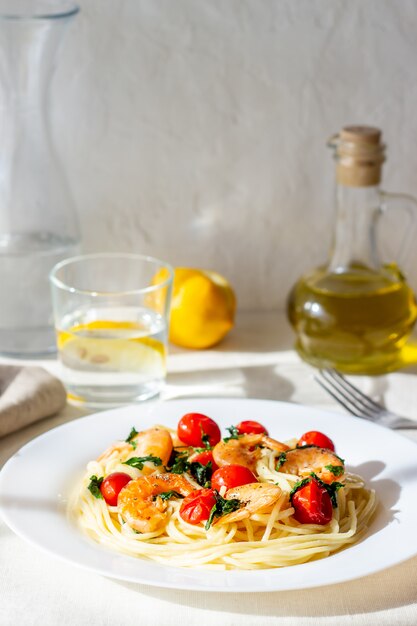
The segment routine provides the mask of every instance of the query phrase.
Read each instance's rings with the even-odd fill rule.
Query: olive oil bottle
[[[377,226],[385,211],[403,203],[411,215],[417,204],[412,198],[387,194],[379,189],[385,147],[381,141],[381,131],[368,127],[346,127],[329,143],[335,150],[337,186],[337,219],[333,247],[328,264],[313,270],[298,280],[288,297],[288,317],[297,335],[296,348],[303,359],[318,367],[334,367],[346,373],[369,374],[381,374],[402,366],[401,350],[410,334],[417,317],[417,308],[414,295],[400,269],[394,262],[384,263],[379,259],[377,241]]]

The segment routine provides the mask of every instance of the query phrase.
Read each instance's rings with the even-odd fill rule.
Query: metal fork
[[[393,429],[417,429],[417,422],[391,412],[365,394],[350,382],[341,374],[336,369],[320,369],[314,378],[318,384],[348,411],[352,414]]]

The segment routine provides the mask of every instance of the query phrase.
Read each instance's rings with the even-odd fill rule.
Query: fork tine
[[[313,377],[319,385],[340,404],[349,412],[357,416],[379,424],[383,426],[395,429],[408,428],[417,429],[417,423],[409,418],[405,418],[393,413],[374,401],[348,381],[337,370],[327,369],[317,370]]]
[[[332,390],[332,397],[355,415],[365,416],[369,418],[376,418],[380,413],[382,409],[377,409],[373,406],[365,402],[359,394],[353,393],[349,387],[342,385],[340,381],[332,375],[331,370],[319,370],[319,376],[314,377],[328,393]],[[324,382],[326,386],[322,384]]]
[[[376,402],[371,398],[360,390],[344,377],[341,373],[334,369],[330,369],[323,370],[319,370],[323,373],[327,373],[329,377],[332,377],[338,381],[341,387],[352,392],[358,399],[360,399],[371,408],[372,408],[379,412],[387,410],[382,405]]]
[[[344,380],[340,380],[332,375],[332,370],[322,370],[320,373],[324,380],[332,387],[334,391],[340,395],[354,407],[356,414],[374,417],[378,416],[382,410],[376,408],[363,400],[363,398],[358,394],[354,393],[348,386],[343,384]]]
[[[330,385],[327,380],[321,379],[318,375],[314,375],[314,378],[319,385],[331,396],[351,414],[357,416],[360,412],[356,406],[351,404],[350,399],[339,391]],[[370,416],[364,414],[363,417],[370,419]]]

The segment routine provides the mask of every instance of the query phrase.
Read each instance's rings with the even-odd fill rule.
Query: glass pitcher
[[[412,198],[401,194],[389,194],[380,190],[381,171],[385,150],[379,129],[367,127],[346,127],[328,143],[335,151],[337,187],[337,218],[333,244],[328,264],[313,270],[297,281],[288,298],[288,317],[297,334],[296,348],[303,359],[318,367],[334,367],[346,373],[371,374],[383,373],[402,367],[401,350],[410,334],[417,317],[416,301],[400,267],[401,263],[392,261],[386,262],[381,258],[378,232],[384,215],[393,210],[404,209],[409,222],[405,229],[407,239],[401,249],[404,253],[410,240],[417,202]]]
[[[0,352],[17,356],[35,355],[56,350],[48,278],[49,271],[59,261],[78,252],[79,234],[73,203],[64,174],[57,159],[50,135],[48,120],[48,92],[57,49],[68,24],[78,12],[78,7],[71,2],[59,0],[0,0]]]

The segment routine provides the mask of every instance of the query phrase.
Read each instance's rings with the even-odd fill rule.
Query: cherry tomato
[[[292,497],[292,505],[295,509],[294,518],[299,522],[303,524],[314,524],[325,525],[331,521],[333,513],[331,499],[325,488],[318,484],[313,478],[309,483],[299,489]]]
[[[221,487],[225,486],[227,490],[231,488],[251,483],[258,482],[254,474],[247,468],[241,465],[235,464],[224,466],[216,470],[212,476],[212,488],[219,491]]]
[[[221,435],[218,425],[209,417],[205,415],[197,413],[188,413],[181,418],[177,427],[177,433],[180,440],[186,444],[195,447],[204,447],[205,443],[202,439],[203,435],[207,435],[210,446],[214,446],[220,441]]]
[[[335,446],[331,439],[324,434],[318,431],[308,431],[302,435],[297,444],[297,447],[300,447],[308,445],[312,445],[328,449],[335,452]]]
[[[104,499],[108,505],[112,506],[116,506],[119,493],[126,484],[132,480],[131,476],[126,473],[120,472],[114,472],[116,473],[109,474],[103,481],[100,486],[100,490]]]
[[[184,498],[180,510],[180,515],[183,520],[190,524],[196,525],[203,521],[207,521],[210,515],[211,510],[216,503],[215,493],[213,489],[197,489]]]
[[[203,465],[207,465],[210,461],[211,463],[213,472],[217,470],[218,469],[218,465],[214,462],[212,451],[208,450],[200,453],[196,453],[190,456],[188,460],[192,462],[197,462],[202,464]]]
[[[268,435],[268,431],[263,425],[258,422],[250,420],[246,420],[241,422],[237,425],[237,429],[240,435],[247,434],[263,434]]]

